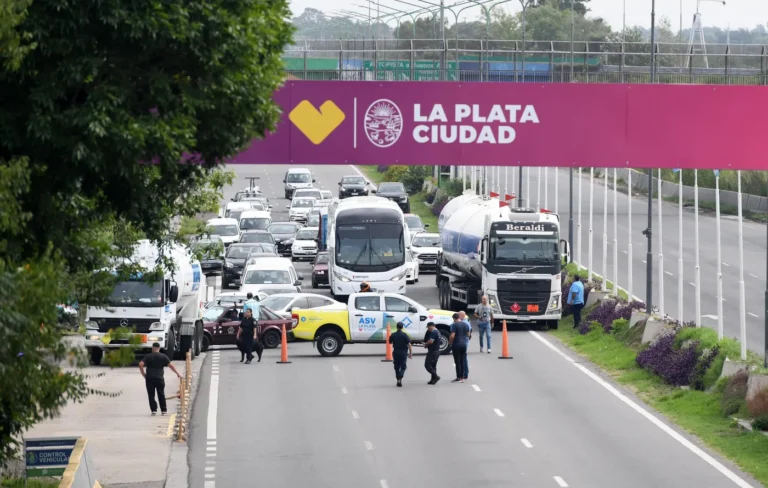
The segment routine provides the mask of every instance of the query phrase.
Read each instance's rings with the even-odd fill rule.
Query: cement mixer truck
[[[118,282],[104,307],[89,306],[87,310],[85,344],[93,364],[100,364],[106,351],[129,346],[129,340],[117,333],[118,329],[131,329],[134,336],[138,336],[140,344],[133,344],[137,356],[150,351],[152,343],[159,343],[163,351],[172,359],[181,359],[191,350],[193,358],[201,353],[203,326],[202,315],[206,298],[206,282],[199,262],[183,246],[173,245],[166,253],[173,263],[173,270],[159,269],[159,275],[150,280],[141,273],[134,274],[127,280]],[[155,270],[161,252],[150,240],[141,240],[136,243],[130,263],[136,264],[147,272]]]
[[[440,215],[439,226],[443,252],[439,255],[436,277],[440,307],[447,310],[466,310],[469,315],[485,294],[494,310],[495,327],[506,318],[508,325],[518,323],[545,325],[556,329],[562,313],[561,280],[562,264],[571,261],[568,242],[560,239],[560,224],[558,214],[540,213],[533,209],[512,209],[507,206],[500,206],[499,200],[462,194],[460,205],[446,205],[447,216]]]

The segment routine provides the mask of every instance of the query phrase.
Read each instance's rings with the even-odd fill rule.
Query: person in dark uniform
[[[252,309],[245,310],[245,316],[241,323],[238,331],[237,340],[241,341],[243,351],[246,355],[246,359],[245,364],[250,364],[253,358],[253,350],[254,342],[256,339],[256,322],[254,321]]]
[[[440,333],[436,328],[434,322],[429,322],[427,325],[427,331],[424,340],[424,346],[427,350],[427,353],[425,361],[425,368],[431,375],[431,379],[427,384],[434,385],[441,379],[437,374],[437,363],[440,356],[439,346],[440,344]]]
[[[370,286],[368,282],[362,282],[360,286],[360,293],[371,292],[371,290]]]
[[[396,326],[397,330],[390,337],[389,341],[393,347],[393,360],[397,383],[397,387],[402,387],[402,380],[407,367],[407,359],[412,357],[412,348],[409,337],[403,330],[404,324],[401,322],[397,322]]]
[[[152,344],[152,352],[146,355],[139,363],[139,369],[145,380],[149,403],[152,415],[156,415],[158,406],[155,400],[155,390],[157,393],[157,399],[159,403],[161,412],[164,416],[167,412],[167,408],[165,394],[164,367],[169,367],[176,375],[180,380],[181,376],[166,354],[160,353],[160,344],[156,342]]]

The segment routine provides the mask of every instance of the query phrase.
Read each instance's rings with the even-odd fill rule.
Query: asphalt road
[[[428,386],[421,350],[410,362],[403,388],[396,388],[392,365],[381,361],[385,348],[380,345],[350,345],[337,358],[321,358],[310,344],[294,343],[289,346],[291,364],[276,364],[280,350],[266,350],[262,363],[240,364],[237,350],[212,351],[206,359],[192,417],[189,461],[191,488],[242,486],[358,488],[452,487],[639,487],[656,486],[744,487],[759,485],[721,459],[698,448],[682,434],[648,412],[631,395],[613,386],[548,341],[546,335],[531,331],[513,331],[509,336],[513,360],[497,360],[501,332],[494,332],[494,354],[479,354],[476,339],[471,345],[469,383],[452,384],[453,360],[444,355],[437,366],[443,379],[437,386]],[[237,168],[239,175],[261,174],[261,185],[279,206],[273,210],[277,218],[285,200],[278,201],[284,167]],[[438,302],[430,274],[407,293],[427,306]],[[340,176],[353,170],[328,166],[315,169],[320,187],[333,190]],[[309,265],[299,264],[306,274]]]

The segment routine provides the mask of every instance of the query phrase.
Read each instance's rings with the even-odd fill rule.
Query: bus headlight
[[[352,281],[348,278],[338,273],[334,272],[334,276],[338,279],[343,282],[349,282]]]
[[[405,276],[407,272],[400,273],[402,274],[397,275],[390,279],[392,281],[398,281],[402,280]]]

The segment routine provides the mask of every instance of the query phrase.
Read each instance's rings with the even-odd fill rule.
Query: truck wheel
[[[211,339],[209,335],[204,333],[202,342],[201,349],[202,352],[206,352],[209,348],[211,344]]]
[[[281,334],[274,330],[268,330],[264,335],[262,339],[263,344],[265,348],[270,349],[275,349],[280,345],[281,341]]]
[[[450,333],[446,330],[443,329],[439,330],[440,334],[439,341],[440,339],[439,348],[440,355],[444,355],[450,353],[451,349],[451,345],[449,343],[449,339]]]
[[[559,326],[559,320],[550,320],[548,321],[547,322],[547,326],[549,330],[557,330]]]
[[[334,357],[339,355],[343,347],[343,343],[341,337],[335,332],[329,331],[321,334],[318,338],[317,343],[317,347],[320,354],[325,357]]]
[[[98,348],[94,348],[90,349],[90,360],[91,364],[96,365],[100,365],[103,357],[103,350],[102,350]]]
[[[312,287],[313,289],[317,289],[318,288],[318,284],[316,280],[313,277],[312,282]]]
[[[176,351],[176,341],[175,333],[172,329],[168,334],[168,339],[165,350],[165,353],[168,358],[172,360],[175,359]]]

